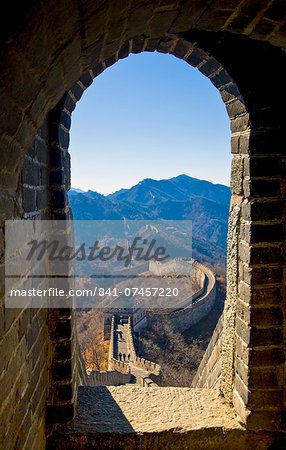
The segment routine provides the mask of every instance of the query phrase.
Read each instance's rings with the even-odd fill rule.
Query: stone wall
[[[111,361],[114,357],[115,350],[114,347],[114,338],[115,322],[115,318],[113,315],[111,319],[110,334],[109,352],[108,357],[108,370],[112,370],[111,366],[110,368],[110,363]]]
[[[32,144],[25,156],[20,147],[11,145],[6,170],[10,167],[16,176],[16,167],[22,167],[21,178],[13,194],[13,178],[7,174],[1,178],[1,184],[9,176],[10,189],[0,193],[0,268],[1,272],[0,293],[0,430],[0,446],[5,443],[3,448],[45,448],[45,412],[49,391],[51,372],[51,354],[50,339],[47,326],[49,315],[46,308],[9,308],[5,306],[4,294],[5,290],[4,267],[4,220],[22,220],[26,218],[34,220],[50,218],[49,199],[49,156],[46,146],[48,129],[46,122],[38,131]],[[21,250],[23,243],[21,236],[15,237],[14,248],[16,252]],[[20,159],[15,157],[20,154]]]
[[[144,306],[144,304],[142,308],[140,308],[136,309],[132,315],[132,324],[134,332],[139,333],[139,335],[141,331],[147,327],[147,323],[146,310]]]
[[[56,427],[58,423],[71,420],[75,412],[77,397],[78,373],[78,343],[76,333],[76,324],[75,301],[73,297],[60,299],[60,303],[55,300],[53,306],[50,310],[48,323],[50,339],[51,362],[52,368],[49,385],[49,392],[46,411],[46,420],[51,428]],[[62,222],[66,237],[70,237],[73,233],[72,214],[67,194],[70,187],[70,156],[65,148],[64,131],[64,126],[58,127],[58,114],[53,109],[48,116],[49,137],[47,143],[47,151],[50,159],[49,186],[51,219]],[[67,292],[72,287],[72,278],[65,278],[61,283],[63,289]],[[62,119],[69,120],[62,113]],[[66,272],[70,276],[73,272]]]
[[[1,391],[3,396],[0,400],[1,434],[0,441],[5,438],[8,431],[12,447],[33,446],[44,447],[45,435],[51,432],[55,422],[61,423],[63,419],[73,418],[75,404],[77,371],[75,352],[75,324],[71,301],[66,301],[69,307],[60,309],[56,308],[33,308],[17,309],[5,307],[4,298],[2,298],[0,312],[0,350],[2,362],[0,369],[0,382],[5,388]],[[54,181],[50,171],[52,157],[50,150],[50,122],[48,118],[41,128],[37,131],[33,143],[26,154],[21,156],[22,169],[19,182],[15,194],[6,196],[13,206],[9,217],[6,211],[5,219],[28,220],[49,220],[55,217],[53,213],[56,197],[50,188]],[[52,287],[51,280],[43,280],[36,286],[41,289]],[[21,250],[23,242],[15,240],[14,246]],[[1,297],[4,296],[4,277],[1,289]],[[9,375],[10,370],[17,373],[16,378]],[[2,241],[5,235],[1,230],[0,235]],[[30,432],[22,433],[24,428]],[[11,406],[11,410],[5,403]]]
[[[214,331],[211,339],[195,376],[192,383],[192,388],[220,388],[221,366],[221,355],[222,343],[223,321],[223,314],[219,320]]]
[[[93,370],[87,373],[79,346],[78,347],[78,365],[79,385],[84,386],[92,386],[117,385],[129,383],[131,379],[131,375],[129,366],[125,363],[114,358],[114,334],[110,338],[110,343],[108,363],[108,371],[95,371]],[[114,316],[113,315],[111,327],[114,333]]]
[[[117,360],[117,359],[113,357],[109,360],[108,367],[108,371],[117,371],[123,374],[129,374],[130,371],[129,364],[124,362],[124,361]]]
[[[143,358],[138,357],[135,350],[133,338],[132,333],[131,318],[129,315],[128,320],[128,332],[127,330],[128,348],[131,356],[131,360],[134,366],[141,368],[149,372],[150,376],[150,380],[159,384],[160,382],[160,378],[161,370],[159,365]],[[123,361],[121,361],[115,358],[114,340],[115,318],[113,315],[111,323],[111,332],[109,352],[108,363],[108,372],[119,372],[125,376],[125,378],[131,377],[129,364]],[[100,375],[95,375],[98,376],[100,379]],[[108,375],[105,376],[108,377]]]
[[[182,301],[178,301],[176,305],[179,308],[183,308],[187,306],[192,304],[197,298],[201,296],[204,291],[206,282],[206,275],[204,269],[202,270],[203,266],[200,265],[197,261],[193,260],[185,260],[177,258],[163,264],[152,260],[149,263],[149,271],[155,275],[160,277],[164,275],[173,276],[183,276],[190,277],[192,281],[195,281],[196,285],[200,286],[200,289],[193,293],[187,298]]]
[[[176,303],[176,308],[185,308],[193,304],[204,292],[208,281],[204,267],[195,260],[186,260],[179,258],[177,258],[163,264],[152,260],[149,263],[149,271],[153,273],[154,275],[159,276],[167,275],[172,276],[186,276],[191,278],[192,284],[194,281],[196,285],[201,287],[188,297],[183,300]]]
[[[157,276],[168,275],[179,275],[193,277],[191,278],[197,280],[196,278],[198,275],[198,283],[201,284],[200,274],[195,271],[196,261],[192,259],[191,260],[187,260],[180,258],[176,258],[164,263],[156,261],[150,260],[149,263],[149,271]]]
[[[87,379],[88,375],[86,371],[86,367],[84,361],[80,348],[79,343],[78,343],[77,347],[78,365],[78,384],[83,386],[86,385],[87,385]]]
[[[211,270],[194,260],[188,261],[180,259],[176,259],[164,264],[156,262],[150,261],[149,270],[158,276],[167,275],[182,275],[192,277],[202,287],[190,297],[177,304],[178,310],[168,313],[168,318],[175,330],[182,332],[200,321],[205,316],[210,313],[215,301],[216,295],[216,282],[214,274]],[[221,337],[213,355],[208,354],[212,351],[217,338],[213,337],[209,345],[208,350],[205,355],[200,366],[196,379],[197,387],[205,387],[211,383],[217,384],[217,380],[215,380],[216,374],[219,379],[220,375],[220,362],[216,365],[214,374],[209,374],[213,367],[212,365],[215,357],[220,358],[221,344]],[[217,326],[221,332],[222,323],[221,319]],[[215,331],[214,336],[217,336],[217,331]]]
[[[200,269],[197,261],[193,259],[189,260],[180,258],[175,258],[165,263],[161,263],[157,261],[149,260],[149,271],[153,273],[153,274],[157,276],[168,275],[178,275],[191,277],[198,285],[202,285],[204,281],[204,273]]]
[[[112,317],[114,315],[116,321],[121,316],[125,317],[130,316],[132,320],[132,326],[134,331],[140,333],[142,329],[146,328],[147,324],[146,309],[142,300],[137,300],[134,308],[126,308],[106,309],[104,315],[104,339],[109,341],[110,337]]]

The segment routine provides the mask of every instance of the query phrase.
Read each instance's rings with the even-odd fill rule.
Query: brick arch
[[[242,95],[249,114],[235,115],[231,121],[233,162],[232,188],[233,196],[230,223],[228,293],[224,322],[233,332],[222,344],[222,365],[225,369],[221,376],[224,394],[231,400],[234,379],[234,400],[236,409],[251,429],[281,429],[281,418],[285,407],[283,403],[284,357],[282,342],[285,335],[285,275],[283,285],[283,270],[285,266],[284,238],[285,194],[284,106],[285,102],[285,6],[279,0],[261,1],[216,1],[212,2],[164,0],[104,1],[72,0],[59,2],[34,0],[16,9],[13,4],[5,17],[8,31],[1,29],[1,94],[2,106],[0,118],[1,140],[0,202],[1,220],[17,217],[49,217],[50,188],[44,180],[49,154],[46,150],[47,115],[58,103],[66,91],[89,70],[101,63],[111,64],[130,50],[140,52],[148,40],[148,50],[175,51],[168,45],[179,39],[197,44],[201,70],[211,70],[201,56],[203,51],[217,60],[236,83]],[[11,411],[0,409],[0,424],[9,431],[11,446],[15,437],[43,442],[43,432],[45,389],[45,362],[40,359],[41,339],[45,339],[45,317],[42,313],[34,317],[27,312],[8,312],[0,308],[0,346],[5,348],[10,341],[17,346],[10,359],[4,353],[3,363],[6,386],[16,407],[22,409],[10,427]],[[72,377],[71,322],[68,316],[57,324],[62,338],[57,350],[61,357],[62,375]],[[69,383],[62,383],[53,400],[59,400],[59,405],[51,411],[50,421],[67,420],[72,416],[75,393]],[[24,403],[31,397],[41,398],[40,409],[33,407],[34,428],[29,434],[19,426],[29,417],[31,407]],[[63,178],[58,185],[54,177],[52,203],[58,214],[65,205],[65,198],[57,187],[63,185]],[[23,336],[35,364],[27,366]],[[25,155],[31,145],[27,166],[19,178]],[[10,385],[15,373],[10,373],[14,363],[21,377]],[[55,135],[49,134],[52,146],[66,135]],[[241,102],[229,101],[228,108],[241,108]],[[224,90],[225,101],[231,100],[233,92]],[[47,189],[42,196],[41,183],[45,183]],[[234,318],[238,328],[234,334]],[[55,169],[53,177],[61,176]],[[44,124],[34,140],[36,131]],[[4,238],[0,232],[1,248]]]
[[[117,52],[88,71],[68,90],[50,116],[52,129],[51,158],[57,163],[51,167],[51,189],[53,217],[61,219],[68,217],[70,213],[67,197],[70,181],[69,131],[71,123],[71,114],[86,88],[108,67],[132,53],[139,53],[143,51],[157,51],[172,54],[182,59],[208,77],[219,91],[224,102],[230,119],[232,134],[232,151],[233,155],[231,179],[232,198],[229,222],[227,276],[227,298],[224,313],[221,359],[221,391],[228,400],[234,403],[238,413],[249,426],[259,427],[261,422],[265,420],[265,408],[261,397],[268,394],[269,404],[274,391],[272,386],[265,386],[264,378],[274,364],[272,359],[265,367],[264,354],[265,346],[277,345],[273,351],[283,364],[283,356],[281,348],[281,311],[277,303],[270,308],[261,291],[263,273],[279,273],[281,269],[274,260],[273,266],[265,271],[265,264],[272,264],[271,256],[267,257],[266,253],[269,245],[282,249],[283,235],[281,220],[277,224],[277,211],[281,205],[281,197],[279,191],[281,171],[279,155],[265,146],[266,133],[275,136],[278,127],[269,126],[267,112],[273,108],[267,94],[261,99],[259,95],[260,84],[257,87],[258,93],[255,97],[255,90],[249,91],[249,87],[239,72],[237,78],[235,67],[229,66],[233,76],[232,78],[223,64],[210,53],[209,49],[223,61],[228,63],[225,55],[229,47],[223,48],[225,40],[228,36],[223,35],[220,43],[214,50],[207,40],[213,36],[199,33],[185,38],[173,38],[151,39],[139,37],[122,46]],[[274,320],[265,333],[266,322],[262,318],[263,314],[272,315]],[[258,359],[262,358],[254,369],[252,378],[249,370],[251,358]],[[246,102],[234,80],[237,79],[245,95]],[[273,287],[270,281],[268,288],[263,279],[264,289],[271,291]],[[253,257],[254,252],[261,252],[261,256]],[[238,44],[235,39],[232,43],[234,47]],[[275,313],[279,319],[275,323]],[[201,40],[203,49],[198,45]],[[253,286],[253,278],[257,286]],[[281,393],[281,387],[277,391]]]
[[[139,37],[122,46],[115,54],[86,72],[79,79],[65,94],[57,106],[51,111],[49,119],[50,135],[50,153],[51,167],[50,178],[51,210],[52,218],[60,220],[69,219],[71,215],[67,192],[70,188],[70,156],[68,150],[70,138],[69,133],[72,113],[84,92],[92,83],[96,77],[102,73],[105,69],[114,64],[120,59],[127,57],[131,53],[139,53],[145,51],[156,51],[172,54],[199,70],[203,75],[207,76],[219,91],[224,102],[231,121],[238,121],[235,131],[235,141],[243,140],[244,148],[248,148],[249,129],[246,125],[249,120],[249,116],[240,93],[236,84],[220,63],[207,52],[201,49],[198,45],[179,38],[169,39],[147,39],[143,37]],[[234,353],[235,325],[235,315],[233,315],[237,290],[234,292],[233,285],[229,301],[232,313],[227,316],[228,328],[228,338],[231,342],[225,342],[229,352],[224,359],[225,373],[230,372],[229,378],[231,384],[233,377],[232,370],[234,362],[230,355]],[[70,344],[70,353],[66,357],[66,362],[61,358],[57,361],[60,352],[56,351],[52,364],[56,367],[66,364],[72,364],[72,352],[73,330],[74,326],[70,326],[70,335],[67,340]],[[72,310],[68,313],[61,314],[61,309],[51,321],[53,330],[55,322],[68,324],[74,321]],[[51,416],[57,416],[58,406],[50,404]],[[232,264],[232,273],[228,276],[232,279],[237,276],[238,266],[234,268]],[[228,387],[227,382],[225,390],[230,399],[232,395],[232,387]],[[237,234],[233,233],[234,244],[237,253]],[[53,391],[59,389],[56,382],[51,381]],[[61,410],[65,401],[61,400]],[[236,216],[240,214],[240,212],[235,211]],[[229,258],[234,256],[232,251]],[[245,155],[239,158],[243,160]]]

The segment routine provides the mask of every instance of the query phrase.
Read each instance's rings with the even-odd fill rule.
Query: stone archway
[[[253,126],[251,122],[257,121],[257,110],[250,104],[251,111],[249,115],[237,85],[219,62],[206,51],[199,48],[196,41],[191,42],[181,39],[150,40],[143,37],[139,37],[120,48],[118,52],[107,60],[102,62],[82,76],[80,80],[72,86],[52,113],[52,134],[55,139],[51,142],[51,156],[55,152],[56,161],[62,160],[61,166],[52,167],[52,176],[61,174],[61,179],[51,187],[51,196],[56,199],[54,214],[54,218],[62,218],[69,214],[66,189],[69,184],[69,156],[68,151],[70,122],[71,114],[84,91],[92,82],[94,78],[119,59],[128,56],[129,52],[155,51],[174,54],[200,70],[219,90],[230,117],[232,132],[232,146],[233,158],[231,179],[232,199],[229,224],[228,253],[227,298],[224,314],[221,360],[221,389],[224,396],[230,401],[234,401],[237,411],[246,421],[249,416],[253,418],[253,411],[248,410],[248,384],[251,380],[248,373],[249,364],[243,356],[244,351],[251,351],[251,331],[255,336],[264,334],[264,324],[259,330],[259,324],[250,329],[251,322],[250,311],[257,307],[255,314],[269,313],[268,304],[249,305],[251,298],[241,295],[241,290],[250,285],[250,277],[245,281],[241,271],[253,274],[256,269],[262,271],[260,267],[253,268],[250,261],[246,260],[242,250],[246,246],[253,251],[251,237],[253,220],[249,212],[247,216],[245,211],[257,207],[278,207],[282,204],[275,191],[274,197],[258,189],[253,195],[248,185],[258,183],[276,183],[279,175],[279,159],[276,154],[268,153],[264,156],[262,152],[257,155],[251,154],[250,142],[261,135],[261,125]],[[258,164],[271,167],[272,175],[264,177],[263,173],[254,172]],[[270,218],[258,219],[259,225],[267,233],[272,222]],[[222,57],[230,45],[227,36],[222,36],[220,46],[226,45]],[[259,391],[265,391],[265,383],[259,386],[256,379],[255,388]],[[212,36],[203,34],[204,47]],[[282,240],[281,224],[275,224],[274,231],[279,229]],[[273,266],[270,271],[277,271],[277,267]],[[258,241],[256,248],[263,248]],[[60,203],[63,207],[59,209],[59,199],[61,195]],[[270,246],[266,240],[264,247]],[[258,400],[252,409],[259,405]],[[262,110],[268,110],[266,105]],[[233,47],[237,43],[233,40]],[[269,371],[268,365],[265,371]]]
[[[6,219],[32,217],[50,218],[50,198],[55,212],[65,214],[65,196],[63,186],[64,175],[55,169],[51,185],[47,180],[49,169],[48,139],[67,150],[68,113],[65,118],[66,125],[58,118],[52,120],[62,124],[60,133],[50,136],[46,118],[68,89],[72,92],[64,98],[71,103],[66,111],[71,111],[82,86],[88,86],[89,70],[94,74],[130,52],[154,51],[170,52],[198,67],[221,91],[231,117],[233,162],[232,177],[233,202],[230,222],[228,294],[225,321],[230,330],[222,350],[225,371],[222,377],[223,391],[228,398],[232,398],[232,383],[234,378],[234,400],[237,410],[251,429],[281,429],[281,419],[285,406],[283,399],[283,386],[285,382],[283,338],[285,334],[285,255],[284,251],[285,185],[285,165],[283,107],[285,100],[284,74],[286,42],[284,24],[285,8],[280,1],[238,2],[160,1],[73,1],[57,3],[51,0],[44,2],[35,0],[19,10],[19,21],[14,10],[7,14],[6,21],[10,26],[9,31],[2,30],[1,77],[2,110],[0,117],[1,139],[0,206],[2,225]],[[47,365],[47,358],[39,357],[42,345],[56,362],[57,353],[46,338],[45,313],[31,315],[26,311],[6,311],[2,301],[0,320],[0,345],[4,355],[1,370],[7,392],[0,414],[5,440],[9,431],[12,439],[44,439],[44,420],[46,380],[54,372]],[[53,402],[58,406],[52,410],[50,420],[54,423],[72,416],[75,393],[71,384],[63,381],[72,378],[73,366],[71,362],[72,328],[69,313],[67,318],[59,322],[54,335],[66,333],[67,340],[61,339],[62,373],[61,394],[54,395]],[[34,425],[29,434],[21,432],[20,424],[32,418]],[[23,411],[16,417],[7,409],[8,403]],[[17,380],[11,384],[14,362],[19,369]],[[40,407],[31,406],[29,400],[37,397],[41,399]],[[34,364],[27,364],[24,354],[33,354]],[[240,91],[248,112],[244,112]],[[233,78],[240,92],[231,82]]]

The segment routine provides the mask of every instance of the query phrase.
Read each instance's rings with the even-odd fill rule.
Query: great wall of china
[[[104,372],[96,371],[92,371],[87,375],[81,355],[80,357],[80,383],[83,385],[98,386],[107,385],[119,385],[123,384],[136,383],[141,386],[160,385],[161,370],[158,364],[137,356],[133,338],[134,326],[133,328],[134,319],[131,311],[125,311],[125,319],[121,320],[123,309],[112,316],[109,332],[110,339],[108,361],[108,370]],[[194,280],[199,288],[191,295],[183,300],[178,302],[175,309],[170,309],[165,311],[171,324],[180,332],[199,322],[202,318],[208,314],[213,306],[216,294],[216,282],[215,277],[212,271],[203,265],[194,260],[175,259],[167,263],[161,264],[150,260],[149,271],[156,276],[180,276],[189,277]],[[196,378],[201,384],[205,385],[205,377],[209,378],[208,372],[212,369],[204,360],[204,369],[199,369],[202,373],[197,374]],[[119,356],[125,354],[125,358]],[[220,366],[217,366],[215,374]],[[219,377],[220,373],[216,375]]]
[[[158,364],[137,356],[134,344],[131,325],[131,320],[129,316],[127,323],[121,323],[115,320],[116,316],[112,316],[112,320],[108,361],[108,371],[103,372],[97,371],[91,371],[88,375],[85,369],[82,357],[83,356],[79,355],[80,362],[79,366],[80,380],[81,385],[97,386],[110,385],[117,385],[135,383],[143,387],[148,387],[151,385],[160,385],[160,380],[161,370]],[[121,359],[118,355],[125,353],[126,357]]]

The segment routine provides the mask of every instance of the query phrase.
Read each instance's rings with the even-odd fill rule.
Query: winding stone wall
[[[203,283],[204,277],[204,273],[199,270],[199,267],[196,271],[197,262],[193,259],[189,260],[180,258],[176,258],[164,263],[163,264],[157,261],[149,260],[149,271],[153,273],[153,274],[157,276],[168,275],[176,275],[189,276],[200,285],[204,284]]]
[[[188,261],[180,259],[176,259],[164,264],[150,262],[150,270],[155,272],[157,276],[166,275],[182,275],[193,277],[201,287],[200,289],[188,298],[182,301],[177,303],[177,309],[172,312],[168,311],[168,318],[175,329],[182,332],[191,326],[196,324],[205,316],[210,313],[215,301],[216,295],[216,282],[214,274],[211,270],[194,260]]]
[[[78,366],[79,380],[79,385],[84,386],[104,386],[111,385],[115,386],[117,385],[129,383],[131,379],[131,374],[129,370],[127,373],[122,373],[122,371],[113,370],[107,371],[95,371],[93,370],[88,373],[86,371],[85,365],[83,360],[79,346],[78,347],[78,358],[79,362]]]
[[[216,295],[216,288],[215,283],[211,290],[206,294],[197,300],[191,308],[186,308],[176,311],[170,315],[170,320],[176,330],[183,332],[188,328],[198,323],[205,316],[210,313],[215,301]]]

